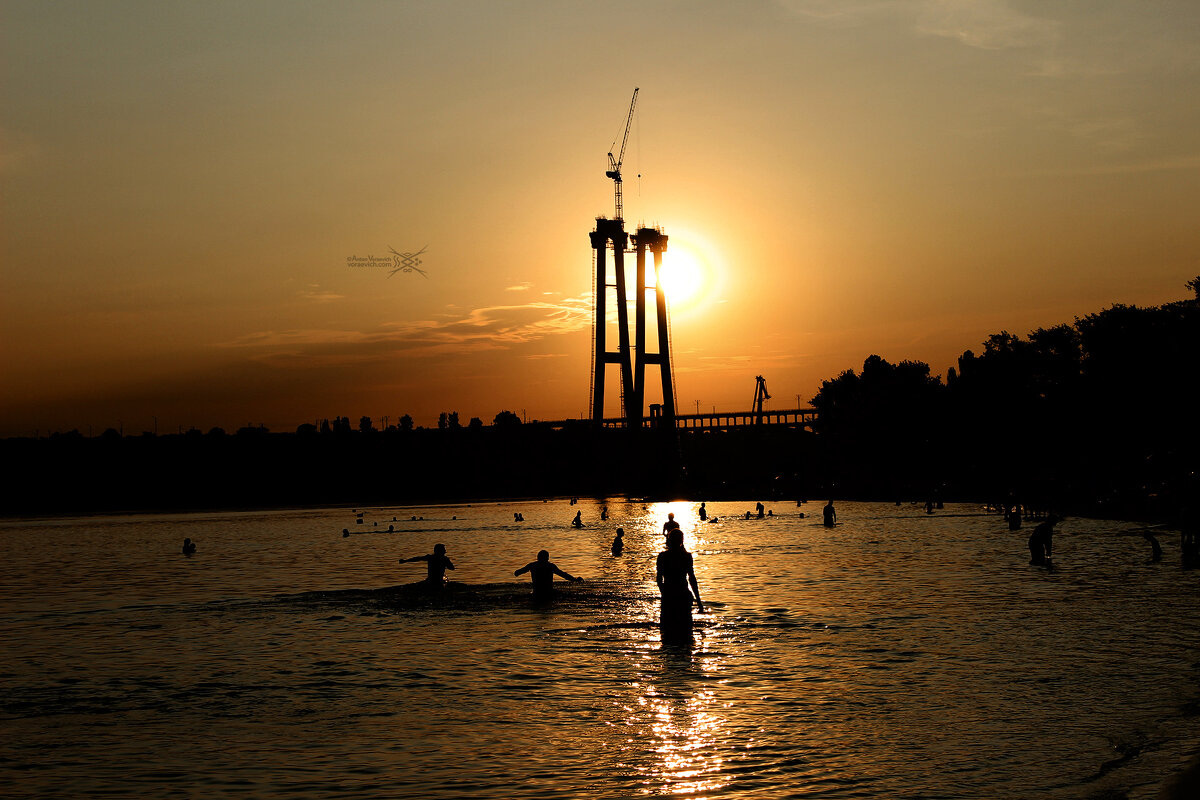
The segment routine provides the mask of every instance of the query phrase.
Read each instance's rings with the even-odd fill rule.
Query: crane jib
[[[615,219],[623,219],[622,198],[620,186],[622,179],[620,171],[631,125],[635,110],[639,88],[635,87],[627,117],[619,153],[615,159],[611,150],[608,154],[611,169],[605,172],[607,178],[611,178],[614,182],[615,212]]]

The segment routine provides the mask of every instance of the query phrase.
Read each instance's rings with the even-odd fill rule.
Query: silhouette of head
[[[676,516],[672,513],[669,513],[668,516],[668,520],[674,520],[674,516]]]
[[[446,546],[440,543],[435,545],[434,550],[434,555],[444,555],[446,551]]]
[[[684,535],[681,529],[676,528],[668,532],[667,539],[667,546],[670,548],[683,548]]]
[[[616,531],[616,535],[619,537],[623,537],[624,533],[623,528],[617,528]]]
[[[537,557],[537,561],[548,561],[549,557],[549,552],[543,549],[538,552]]]

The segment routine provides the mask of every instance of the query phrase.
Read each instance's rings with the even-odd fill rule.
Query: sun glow
[[[711,263],[700,250],[687,241],[677,241],[673,235],[668,248],[664,254],[659,279],[673,311],[685,310],[704,305],[711,295],[715,282],[714,270]]]

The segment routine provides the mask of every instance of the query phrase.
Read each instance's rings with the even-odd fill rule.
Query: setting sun
[[[666,294],[672,310],[680,310],[702,305],[711,294],[715,281],[714,271],[710,261],[688,242],[679,242],[673,236],[669,248],[663,256],[663,262],[659,278]]]

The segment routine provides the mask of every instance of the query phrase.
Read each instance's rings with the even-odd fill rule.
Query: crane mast
[[[606,176],[614,181],[615,208],[615,220],[623,220],[622,183],[621,168],[631,125],[634,114],[639,89],[635,87],[628,113],[619,153],[615,158],[610,148],[608,155],[610,169],[605,172]],[[612,148],[616,145],[615,139]]]

